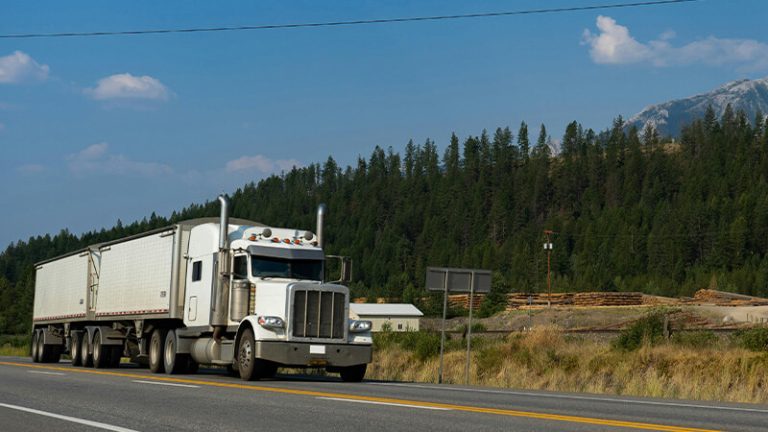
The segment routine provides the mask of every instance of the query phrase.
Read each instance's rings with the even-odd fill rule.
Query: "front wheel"
[[[367,364],[358,365],[346,367],[340,369],[340,373],[341,379],[345,382],[361,382],[365,375],[367,368]]]

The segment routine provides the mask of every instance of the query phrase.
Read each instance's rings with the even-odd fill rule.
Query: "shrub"
[[[713,331],[699,330],[701,331],[681,332],[675,333],[672,337],[672,342],[678,345],[694,348],[709,348],[715,345],[719,341],[717,336]]]
[[[739,346],[752,351],[764,351],[768,349],[768,327],[761,327],[757,328],[754,328],[742,330],[736,333],[735,337]]]
[[[664,313],[655,311],[648,314],[644,317],[638,320],[629,327],[623,330],[613,344],[615,348],[627,351],[633,351],[645,344],[654,345],[662,340],[664,331]]]

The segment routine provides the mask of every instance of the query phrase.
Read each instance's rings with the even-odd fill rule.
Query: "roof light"
[[[280,241],[281,240],[277,237],[274,237],[270,240],[274,243],[279,243]]]
[[[296,245],[300,245],[301,244],[301,240],[297,239],[296,239],[292,242]]]
[[[284,243],[289,244],[291,243],[291,240],[287,238],[283,240]]]
[[[249,238],[247,238],[251,241],[256,241],[256,236],[255,234],[251,234]]]

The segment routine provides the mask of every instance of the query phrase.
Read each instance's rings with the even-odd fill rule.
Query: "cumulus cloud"
[[[20,51],[15,51],[14,53],[0,58],[0,83],[5,84],[13,84],[25,82],[42,81],[47,80],[50,69],[48,65],[40,64],[27,54]]]
[[[227,162],[225,168],[227,172],[252,171],[256,171],[263,174],[271,174],[283,171],[287,171],[295,167],[301,167],[302,163],[294,159],[289,159],[273,160],[261,155],[245,156]]]
[[[135,175],[148,177],[164,175],[173,173],[173,169],[169,166],[162,163],[137,161],[131,159],[123,155],[110,153],[108,143],[98,143],[87,147],[79,152],[68,156],[67,158],[69,170],[76,175],[98,174],[117,175]]]
[[[141,76],[135,76],[128,73],[122,73],[100,79],[95,87],[85,89],[84,93],[96,100],[124,100],[129,99],[138,100],[154,100],[163,101],[168,100],[170,93],[167,87],[157,79],[147,75]]]
[[[679,66],[697,64],[702,64],[715,66],[733,64],[749,69],[758,70],[768,68],[768,44],[748,39],[725,39],[710,37],[675,47],[671,42],[676,36],[673,31],[665,31],[657,39],[642,43],[632,37],[628,28],[617,23],[612,17],[598,16],[596,26],[599,31],[596,35],[588,29],[584,30],[582,43],[590,47],[590,55],[594,62],[600,64],[633,64],[644,63],[659,67]]]

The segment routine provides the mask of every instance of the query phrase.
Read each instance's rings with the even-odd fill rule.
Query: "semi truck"
[[[361,381],[372,358],[371,322],[349,318],[349,289],[342,284],[350,281],[351,263],[342,257],[323,254],[323,222],[325,205],[318,206],[316,231],[270,227],[256,222],[229,217],[229,200],[220,195],[221,217],[186,220],[161,229],[98,244],[36,264],[31,355],[33,362],[59,362],[62,354],[69,354],[73,366],[102,368],[119,366],[124,356],[148,366],[153,373],[195,373],[199,365],[223,366],[246,381],[275,376],[278,367],[319,367],[340,375],[344,381]],[[326,260],[339,258],[340,279],[326,283]]]

